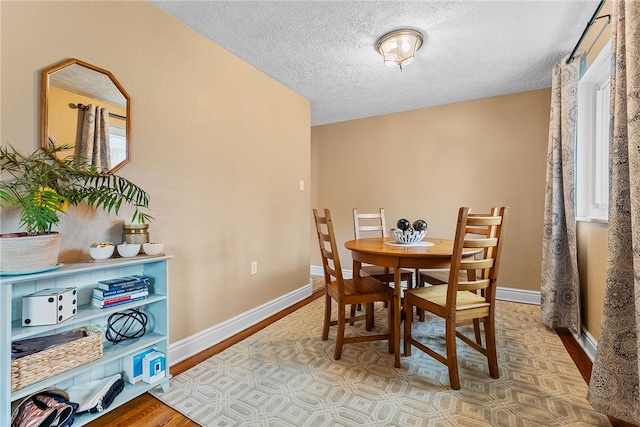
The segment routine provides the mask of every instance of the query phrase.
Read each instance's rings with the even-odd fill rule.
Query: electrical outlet
[[[258,265],[257,261],[253,261],[252,260],[250,269],[251,275],[256,275],[257,273]]]

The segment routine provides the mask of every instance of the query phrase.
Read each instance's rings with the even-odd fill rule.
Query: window
[[[125,128],[113,125],[110,125],[109,144],[110,142],[110,159],[112,165],[117,165],[125,160],[127,156],[127,151],[126,147],[127,143],[126,136],[126,132]]]
[[[609,134],[610,112],[610,83],[611,55],[610,44],[608,42],[580,80],[578,88],[578,120],[577,143],[576,215],[578,220],[603,221],[608,222],[609,179]]]

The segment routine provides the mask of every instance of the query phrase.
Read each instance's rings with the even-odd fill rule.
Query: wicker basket
[[[77,329],[85,332],[85,337],[63,344],[11,361],[11,392],[34,383],[102,357],[103,347],[101,331],[96,327],[87,326]]]
[[[61,234],[57,233],[32,236],[19,236],[17,237],[5,236],[0,237],[0,271],[5,272],[9,272],[30,271],[55,266],[57,263],[58,255],[61,242]]]

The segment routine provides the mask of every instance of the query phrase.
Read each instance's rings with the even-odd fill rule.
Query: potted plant
[[[60,223],[60,215],[64,213],[69,205],[77,205],[83,202],[94,208],[100,208],[108,213],[112,212],[118,213],[123,203],[134,207],[132,222],[143,223],[149,222],[152,218],[148,212],[149,196],[145,191],[126,179],[115,174],[105,175],[98,173],[95,168],[70,156],[60,160],[54,160],[52,155],[59,151],[68,150],[72,146],[51,144],[47,150],[38,150],[28,155],[17,152],[12,146],[0,147],[0,208],[20,208],[20,227],[25,231],[0,235],[0,272],[32,270],[55,266],[60,244],[60,234],[51,229]],[[43,245],[42,249],[24,248],[28,241]]]

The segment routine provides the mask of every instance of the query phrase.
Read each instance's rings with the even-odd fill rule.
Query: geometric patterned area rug
[[[594,411],[585,398],[587,387],[557,334],[541,324],[539,306],[497,301],[496,325],[500,379],[489,377],[486,358],[458,340],[458,353],[461,389],[456,391],[449,387],[447,367],[413,347],[411,357],[401,357],[401,369],[393,368],[393,355],[389,354],[386,341],[344,345],[341,360],[334,360],[335,326],[327,341],[320,340],[325,297],[321,297],[233,346],[171,379],[171,390],[167,393],[153,391],[154,396],[202,426],[509,426],[610,426],[607,417]],[[427,317],[425,321],[412,323],[418,336],[428,337],[432,346],[444,343],[443,322],[433,317]],[[386,317],[381,308],[376,309],[376,329],[385,326]],[[362,333],[363,321],[349,328],[350,333]]]

